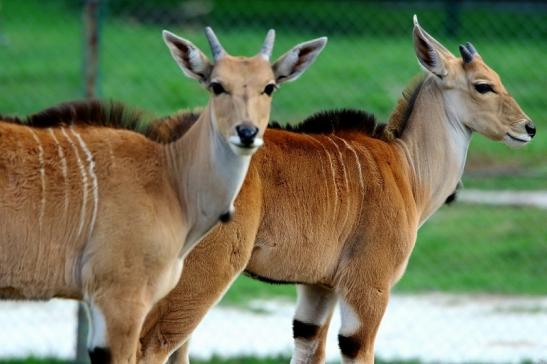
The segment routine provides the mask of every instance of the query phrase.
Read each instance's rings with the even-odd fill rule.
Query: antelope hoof
[[[94,364],[111,364],[111,354],[110,349],[106,348],[96,347],[92,350],[89,350],[89,354],[91,363]]]

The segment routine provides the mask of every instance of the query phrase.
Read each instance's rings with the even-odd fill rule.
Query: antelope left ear
[[[418,22],[416,14],[413,18],[414,23],[413,36],[415,51],[419,62],[425,69],[442,79],[448,74],[448,69],[447,64],[450,59],[455,58],[450,51],[449,51],[440,43],[436,40],[423,29],[421,27]]]
[[[272,66],[273,68],[277,84],[295,80],[302,75],[307,68],[312,64],[320,53],[324,48],[327,42],[327,37],[323,37],[299,44],[280,57]]]

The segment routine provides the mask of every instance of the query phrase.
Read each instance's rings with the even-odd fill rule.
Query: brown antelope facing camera
[[[387,125],[378,124],[371,115],[360,111],[345,110],[319,113],[295,127],[268,129],[265,134],[265,147],[256,153],[236,204],[239,212],[231,223],[218,226],[188,255],[184,274],[175,289],[156,305],[146,320],[141,338],[142,363],[162,363],[176,349],[183,345],[170,361],[188,364],[188,342],[190,335],[210,307],[217,302],[237,275],[243,270],[250,276],[267,281],[298,283],[298,302],[293,324],[295,348],[291,363],[323,363],[326,333],[336,302],[340,306],[342,325],[339,332],[339,343],[344,363],[372,363],[374,359],[374,340],[388,301],[390,290],[403,274],[415,243],[418,228],[438,209],[455,189],[462,175],[472,131],[511,146],[526,145],[535,134],[534,125],[503,86],[499,77],[483,60],[470,43],[460,47],[461,57],[456,57],[422,29],[415,18],[413,34],[416,54],[426,73],[420,82],[410,87],[395,109]],[[172,129],[191,120],[174,117],[169,120]]]
[[[90,357],[93,363],[135,363],[142,323],[151,307],[178,282],[183,265],[183,259],[204,234],[220,220],[227,220],[248,168],[251,156],[262,144],[262,137],[269,119],[272,92],[280,83],[295,79],[312,63],[327,41],[323,38],[298,45],[274,64],[269,62],[274,40],[274,32],[270,30],[260,53],[253,57],[232,57],[225,52],[211,29],[206,28],[214,59],[213,64],[193,43],[164,31],[164,39],[178,65],[187,76],[196,79],[212,92],[211,99],[201,115],[182,137],[157,144],[151,130],[138,132],[139,116],[124,116],[124,108],[118,105],[105,106],[97,102],[73,102],[49,109],[23,119],[0,117],[1,216],[0,231],[0,299],[46,299],[57,297],[81,299],[87,306],[91,323],[89,342]]]

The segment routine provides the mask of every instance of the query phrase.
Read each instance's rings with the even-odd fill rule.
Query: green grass
[[[490,207],[462,204],[443,207],[420,229],[417,242],[406,273],[395,288],[396,292],[418,292],[437,291],[461,293],[532,294],[547,294],[545,282],[547,278],[547,240],[544,225],[547,220],[547,210],[527,208],[499,207]],[[295,296],[295,287],[291,285],[272,285],[252,280],[246,277],[239,277],[221,302],[230,305],[246,305],[250,300],[276,298],[293,300]]]
[[[327,47],[312,68],[297,82],[284,86],[274,97],[273,119],[294,122],[320,109],[342,107],[365,108],[386,119],[405,85],[419,71],[410,39],[410,24],[404,35],[399,30],[408,26],[404,20],[414,9],[382,8],[358,5],[351,14],[356,26],[365,26],[362,31],[343,33],[332,30]],[[8,40],[8,44],[0,48],[0,112],[23,114],[41,109],[63,100],[77,98],[82,95],[81,69],[82,51],[80,15],[75,6],[68,8],[58,1],[44,3],[37,0],[3,2],[0,30]],[[118,99],[159,114],[170,113],[178,109],[205,105],[208,94],[195,82],[184,77],[171,58],[160,37],[161,24],[145,23],[121,17],[106,16],[101,36],[102,46],[100,96]],[[538,135],[532,143],[522,150],[515,151],[479,136],[473,141],[469,157],[470,166],[503,166],[510,164],[520,173],[541,169],[540,178],[547,178],[547,132],[547,118],[545,84],[547,43],[530,37],[516,37],[497,29],[499,37],[493,37],[490,26],[484,25],[472,38],[482,55],[498,72],[523,108],[537,123]],[[265,32],[239,26],[234,28],[229,20],[217,18],[224,5],[221,1],[211,18],[227,50],[237,54],[251,55],[257,52]],[[284,27],[279,16],[271,20],[280,27],[274,52],[277,56],[298,42],[320,35],[323,31],[296,31],[288,25]],[[190,39],[203,49],[209,48],[199,26],[166,26],[172,30]],[[439,22],[443,14],[436,8],[427,9],[416,5],[424,13],[425,25],[441,32]],[[523,28],[523,32],[533,30],[543,35],[545,15],[535,14],[520,26],[539,24],[534,28]],[[372,25],[385,14],[399,19],[399,23],[386,23],[378,29],[364,25],[357,18],[370,19]],[[327,20],[324,7],[305,7],[302,2],[301,6],[310,18]],[[439,39],[455,52],[459,40],[450,39],[440,34]],[[512,20],[517,23],[521,17],[506,12],[499,14],[507,25]],[[466,17],[463,26],[465,35],[470,32]],[[251,16],[256,9],[249,8],[247,13],[242,10],[241,14]],[[225,9],[224,16],[235,15]]]
[[[42,358],[28,357],[30,358],[18,359],[0,359],[0,364],[67,364],[71,362],[69,361],[52,358]]]

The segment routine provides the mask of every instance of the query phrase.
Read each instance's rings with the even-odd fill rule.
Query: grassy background
[[[190,19],[183,24],[159,19],[165,15],[157,12],[144,1],[136,3],[142,13],[135,15],[134,9],[127,15],[120,6],[105,11],[101,36],[100,96],[117,99],[159,115],[170,113],[178,109],[206,105],[208,94],[194,81],[184,78],[172,60],[160,37],[160,29],[167,28],[191,40],[209,54],[201,26],[208,23],[214,27],[227,50],[235,54],[251,55],[257,52],[268,27],[278,29],[274,58],[297,43],[326,34],[330,42],[316,63],[296,82],[284,86],[274,97],[272,118],[285,122],[294,122],[320,109],[340,107],[364,108],[386,119],[407,83],[419,72],[411,41],[411,14],[419,13],[422,25],[455,53],[460,42],[471,40],[485,59],[501,76],[506,86],[537,125],[539,134],[530,145],[521,150],[513,150],[479,136],[474,137],[464,180],[466,188],[547,189],[547,42],[547,14],[523,4],[515,8],[485,2],[463,10],[460,31],[456,37],[450,37],[444,30],[445,10],[437,3],[420,2],[402,6],[373,4],[354,1],[291,1],[253,2],[234,0],[215,2],[215,9],[207,16]],[[396,288],[397,292],[445,291],[450,292],[485,292],[509,294],[545,294],[547,274],[547,211],[528,208],[490,207],[456,205],[442,208],[420,231],[417,244],[406,274]],[[83,48],[81,15],[78,2],[67,0],[0,0],[0,113],[27,114],[66,100],[80,98],[83,92],[82,71]],[[222,304],[244,305],[250,300],[260,298],[295,298],[294,286],[272,286],[242,277],[230,288]],[[226,364],[287,363],[286,358],[241,358],[228,360],[215,359],[206,363]],[[64,363],[31,359],[20,361],[0,361],[0,363]],[[174,18],[186,15],[175,11]]]
[[[279,29],[274,57],[301,41],[325,34],[330,35],[329,44],[314,66],[297,82],[285,86],[274,97],[273,118],[286,122],[294,122],[323,108],[349,107],[364,108],[386,119],[405,85],[419,72],[411,41],[411,13],[419,12],[423,25],[455,53],[459,42],[472,39],[484,58],[502,77],[507,87],[538,126],[538,135],[532,143],[522,150],[515,151],[479,136],[474,138],[469,155],[469,183],[482,185],[484,180],[493,180],[496,186],[544,188],[547,175],[547,133],[541,132],[547,124],[547,95],[544,91],[547,71],[547,43],[543,37],[547,32],[547,16],[540,12],[528,13],[501,11],[489,17],[480,6],[464,12],[459,37],[452,38],[445,35],[441,22],[444,18],[443,8],[422,5],[393,7],[342,1],[335,5],[329,2],[307,3],[297,1],[292,7],[270,2],[247,6],[217,1],[214,10],[204,22],[214,25],[225,47],[233,53],[248,55],[257,53],[267,26],[257,26],[261,19]],[[2,1],[0,30],[6,41],[0,48],[0,112],[26,114],[65,100],[82,96],[82,42],[80,9],[72,3],[60,0],[53,0],[45,4],[37,0]],[[130,17],[113,15],[114,10],[105,10],[101,38],[101,81],[99,95],[124,101],[157,114],[170,113],[178,109],[205,105],[208,95],[195,81],[184,78],[172,60],[160,37],[160,31],[164,26],[193,41],[208,54],[208,48],[201,26],[189,21],[182,25],[170,25],[146,15]],[[288,20],[297,17],[299,9],[306,13],[305,30],[294,26]],[[521,28],[526,24],[533,24],[533,36],[521,36],[532,30]],[[507,183],[503,181],[509,176],[520,176]],[[479,19],[483,19],[479,27],[471,27]],[[246,24],[246,19],[256,19]]]

